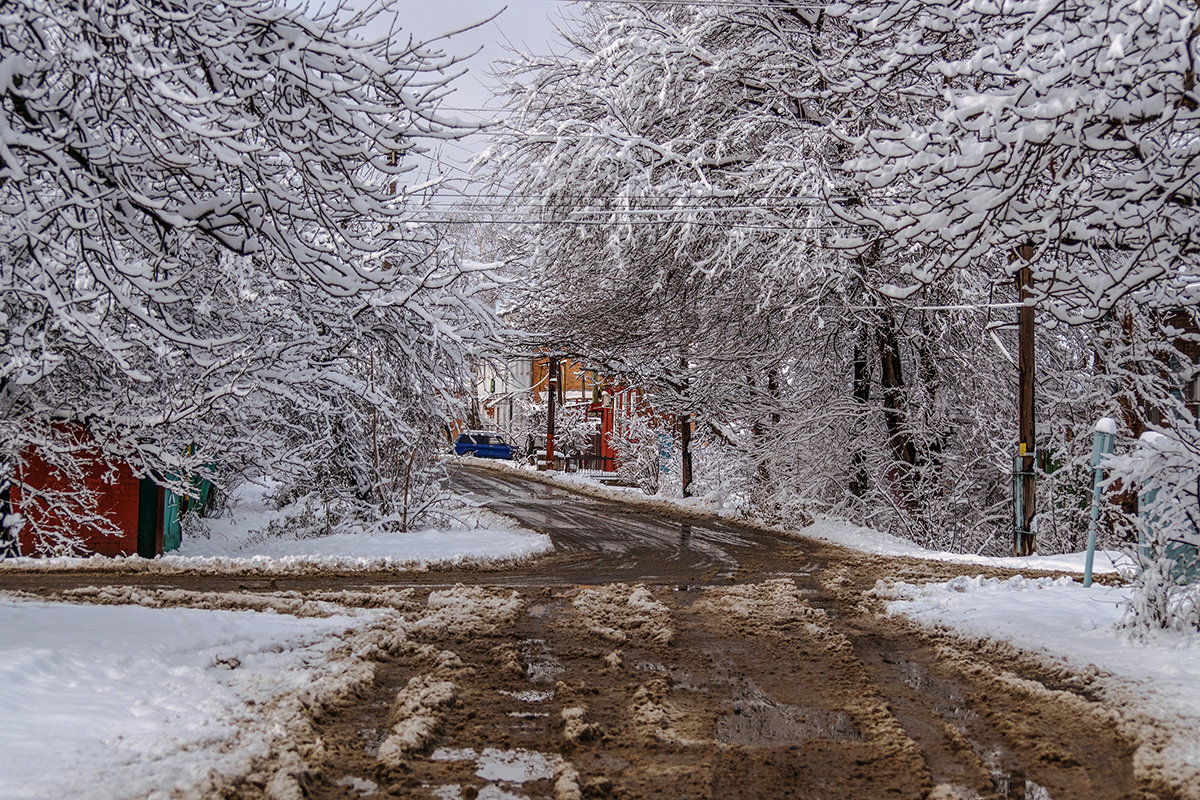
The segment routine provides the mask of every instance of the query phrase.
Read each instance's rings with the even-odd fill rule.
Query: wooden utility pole
[[[546,451],[545,469],[553,472],[554,466],[555,404],[558,387],[558,360],[554,358],[548,359],[547,402],[548,419],[547,424]]]
[[[1017,251],[1022,263],[1016,277],[1020,302],[1025,303],[1019,310],[1018,401],[1019,425],[1018,457],[1015,461],[1019,468],[1014,483],[1016,505],[1015,509],[1014,556],[1033,555],[1035,542],[1032,527],[1036,504],[1035,483],[1036,432],[1035,427],[1035,309],[1031,303],[1033,282],[1030,262],[1033,256],[1032,245],[1024,245]]]

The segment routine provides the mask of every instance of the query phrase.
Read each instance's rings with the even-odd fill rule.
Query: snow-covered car
[[[454,443],[455,454],[462,455],[511,460],[514,456],[515,448],[499,434],[493,432],[477,431],[468,431],[459,435]]]

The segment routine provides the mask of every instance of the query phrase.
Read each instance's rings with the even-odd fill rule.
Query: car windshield
[[[455,443],[464,444],[490,445],[488,444],[508,445],[502,435],[477,432],[459,434]]]

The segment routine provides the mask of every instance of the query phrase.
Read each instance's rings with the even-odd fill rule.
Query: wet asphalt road
[[[687,585],[724,584],[736,579],[753,566],[756,579],[775,577],[808,577],[823,561],[816,543],[711,519],[680,520],[633,508],[619,502],[582,496],[569,491],[465,464],[452,473],[452,484],[458,491],[475,495],[485,507],[518,520],[522,525],[550,536],[558,558],[539,567],[539,577],[565,583],[602,583],[641,581]],[[789,556],[772,563],[770,553]],[[521,578],[521,569],[506,582]]]
[[[807,586],[830,558],[829,548],[817,542],[795,538],[695,515],[690,519],[634,508],[619,502],[588,497],[536,481],[469,464],[455,464],[450,471],[452,489],[551,538],[554,548],[547,556],[520,564],[494,567],[435,567],[426,571],[322,572],[270,575],[114,570],[32,570],[17,568],[0,569],[0,591],[15,590],[47,595],[75,588],[101,585],[173,588],[196,591],[301,591],[326,588],[353,589],[451,586],[457,583],[512,586],[587,585],[622,582],[645,582],[683,587],[715,585],[777,577],[791,577]]]

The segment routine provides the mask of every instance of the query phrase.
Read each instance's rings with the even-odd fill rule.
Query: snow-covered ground
[[[1015,569],[1084,573],[1086,552],[1021,557],[998,557],[928,550],[906,539],[832,518],[818,517],[814,524],[797,531],[803,536],[828,542],[862,552],[890,556],[902,556],[955,563]],[[1127,572],[1134,567],[1129,555],[1117,550],[1099,550],[1095,553],[1093,568],[1094,574]]]
[[[1134,726],[1148,719],[1168,735],[1152,747],[1143,747],[1138,755],[1139,769],[1169,774],[1182,783],[1185,796],[1200,797],[1200,663],[1200,635],[1168,631],[1135,637],[1120,626],[1129,597],[1129,588],[1096,586],[1087,589],[1072,579],[985,578],[980,576],[924,585],[880,582],[873,593],[887,601],[888,612],[905,615],[923,624],[971,636],[1003,641],[1066,665],[1077,673],[1095,673],[1117,715]]]
[[[516,592],[461,585],[430,593],[427,602],[413,601],[411,590],[324,592],[320,601],[289,593],[268,596],[235,595],[231,598],[266,610],[212,610],[230,596],[151,589],[115,593],[109,600],[134,599],[149,605],[85,605],[0,597],[0,744],[0,797],[4,800],[204,800],[231,795],[230,788],[242,781],[266,787],[265,795],[276,800],[297,800],[305,796],[299,781],[320,755],[319,739],[311,724],[312,711],[354,697],[374,679],[379,653],[431,649],[408,639],[413,631],[463,638],[509,623],[522,607]],[[497,768],[481,776],[493,781],[479,796],[506,797],[502,789],[520,778]],[[464,669],[454,654],[433,649],[439,667]],[[351,779],[347,797],[375,785]],[[418,720],[404,718],[393,733],[410,733]],[[204,608],[161,607],[183,600]]]
[[[234,493],[228,509],[214,518],[198,520],[197,528],[185,535],[181,548],[158,559],[92,557],[86,558],[24,558],[4,560],[0,565],[25,568],[132,569],[156,572],[195,571],[272,573],[328,569],[351,570],[421,569],[433,566],[501,563],[519,561],[551,551],[550,537],[524,529],[511,519],[467,504],[453,512],[454,521],[448,529],[426,529],[402,533],[355,530],[316,536],[300,536],[286,526],[271,528],[296,509],[276,509],[270,499],[271,483],[244,482]]]
[[[366,627],[385,612],[363,611],[309,619],[273,613],[36,602],[0,597],[4,633],[0,641],[0,796],[8,800],[104,800],[128,797],[201,798],[228,779],[251,772],[294,724],[303,722],[303,698],[317,692],[328,696],[362,679],[363,662],[338,651],[349,634]]]
[[[389,612],[352,611],[331,605],[320,618],[298,618],[276,613],[54,604],[0,598],[5,633],[0,642],[0,797],[26,800],[56,797],[94,798],[134,796],[202,794],[209,781],[245,774],[290,722],[301,717],[294,706],[308,686],[330,691],[353,680],[364,663],[337,651],[342,641]],[[1138,640],[1120,627],[1129,589],[1096,585],[1087,590],[1071,577],[994,579],[980,576],[922,585],[882,581],[873,591],[894,612],[926,625],[1003,641],[1095,678],[1128,725],[1151,720],[1168,735],[1139,753],[1140,768],[1181,776],[1185,796],[1200,796],[1200,636],[1166,632]],[[475,509],[464,510],[461,523],[450,530],[385,535],[345,534],[303,539],[264,533],[278,515],[262,486],[243,490],[229,514],[206,522],[207,536],[189,538],[179,554],[151,561],[129,558],[128,563],[154,569],[258,569],[382,567],[520,558],[550,549],[549,538],[519,529],[504,518]],[[831,519],[820,519],[799,533],[865,552],[1019,568],[1081,571],[1083,554],[1013,559],[929,552],[899,538]],[[538,478],[659,509],[732,515],[700,498],[684,501],[647,497],[636,490],[603,487],[584,477],[540,474]],[[112,566],[116,559],[21,560],[22,564]],[[1116,553],[1097,554],[1096,571],[1116,571],[1124,566]],[[455,596],[455,609],[472,598]],[[52,767],[72,763],[70,772]]]

